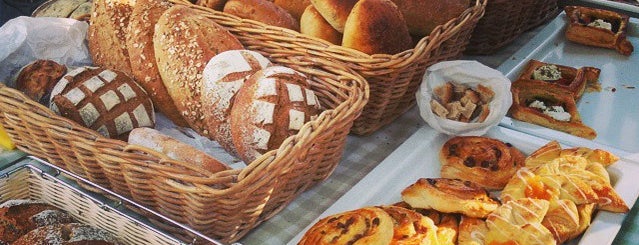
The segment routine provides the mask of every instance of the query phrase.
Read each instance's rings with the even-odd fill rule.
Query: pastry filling
[[[612,24],[602,19],[595,19],[594,21],[588,24],[588,26],[604,29],[611,30],[612,32]]]
[[[553,81],[561,79],[562,77],[561,71],[559,69],[556,65],[548,64],[546,64],[535,69],[533,72],[532,78],[536,80],[551,81]]]
[[[565,111],[563,107],[558,105],[554,106],[546,106],[544,102],[539,100],[534,100],[533,102],[528,105],[528,107],[534,108],[540,110],[543,114],[547,115],[556,120],[566,122],[570,120],[571,116],[568,112]]]

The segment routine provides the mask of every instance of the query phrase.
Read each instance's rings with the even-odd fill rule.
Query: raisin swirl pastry
[[[523,166],[525,158],[524,154],[510,144],[491,138],[476,136],[457,136],[447,141],[442,147],[440,154],[440,160],[442,164],[441,175],[444,178],[460,179],[470,181],[480,186],[490,190],[502,189],[519,168]]]
[[[393,228],[394,226],[392,217],[382,209],[377,207],[366,207],[333,215],[323,218],[313,225],[304,235],[298,244],[299,245],[343,244],[374,244],[387,245],[392,241],[394,235]]]

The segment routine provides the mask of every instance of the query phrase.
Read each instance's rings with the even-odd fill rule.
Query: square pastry
[[[566,6],[564,9],[569,19],[569,23],[565,35],[568,40],[586,45],[614,49],[619,53],[628,56],[632,53],[634,49],[632,44],[627,40],[626,36],[627,28],[629,20],[629,16],[615,12],[606,10],[577,6]]]
[[[542,62],[537,60],[531,59],[527,64],[517,80],[533,80],[541,82],[544,86],[552,88],[557,88],[561,91],[566,91],[572,95],[576,102],[580,99],[587,87],[591,87],[594,90],[600,90],[600,86],[598,82],[600,73],[600,69],[592,67],[575,68],[567,66]]]

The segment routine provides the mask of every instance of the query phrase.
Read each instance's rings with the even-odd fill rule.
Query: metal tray
[[[401,190],[416,182],[418,178],[435,177],[440,177],[439,152],[443,144],[452,137],[437,132],[429,127],[425,126],[421,128],[352,188],[339,199],[292,240],[287,244],[296,244],[310,227],[320,219],[327,216],[372,205],[388,205],[401,201]],[[569,244],[592,245],[600,245],[611,244],[619,230],[626,215],[602,211],[597,213],[591,225],[579,240],[569,242]],[[639,185],[635,185],[635,179],[639,174],[639,163],[631,162],[623,159],[608,168],[614,188],[631,208],[639,195]],[[547,140],[498,126],[491,129],[485,136],[501,140],[510,143],[527,155],[547,143]],[[567,144],[562,147],[573,147]],[[602,148],[601,144],[596,148]]]
[[[631,18],[628,29],[628,38],[632,43],[636,50],[629,56],[620,55],[614,50],[592,47],[570,42],[565,39],[565,32],[567,21],[566,13],[561,13],[525,45],[497,68],[511,80],[515,80],[530,59],[536,59],[546,62],[576,67],[591,66],[601,69],[600,82],[602,86],[602,92],[585,93],[577,105],[583,122],[596,130],[598,136],[592,141],[547,128],[523,122],[506,117],[499,125],[548,139],[554,139],[564,143],[587,146],[594,142],[613,148],[620,157],[624,157],[637,161],[639,157],[639,86],[639,23],[637,19]]]

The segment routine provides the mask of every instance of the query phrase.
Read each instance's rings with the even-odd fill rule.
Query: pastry
[[[67,71],[67,67],[52,60],[36,60],[21,69],[16,80],[16,88],[25,93],[28,97],[45,105],[48,105],[51,91],[56,84]]]
[[[392,217],[382,209],[377,207],[365,207],[362,208],[333,215],[323,218],[314,224],[303,236],[298,244],[305,245],[342,244],[376,245],[374,244],[387,245],[392,241],[394,234],[394,222]]]
[[[135,4],[135,0],[93,0],[93,11],[91,16],[87,35],[89,52],[93,61],[94,65],[113,69],[121,71],[127,74],[131,74],[131,69],[129,56],[126,44],[126,34],[131,13]]]
[[[67,224],[59,224],[41,227],[33,230],[23,236],[19,239],[15,241],[12,245],[22,245],[45,244],[61,244],[78,245],[82,244],[101,245],[113,245],[122,244],[116,237],[104,230],[80,223],[69,223]]]
[[[393,205],[410,209],[415,211],[431,219],[437,228],[437,239],[439,244],[443,245],[448,244],[452,245],[457,244],[457,240],[459,228],[459,215],[455,214],[448,213],[444,213],[431,209],[427,209],[415,208],[411,207],[408,203],[404,202],[400,202]]]
[[[342,39],[342,34],[332,27],[318,12],[313,5],[309,5],[302,14],[300,18],[300,32],[304,34],[322,39],[330,42],[336,45],[341,45]]]
[[[486,231],[484,239],[484,244],[542,244],[555,245],[556,243],[551,232],[541,224],[549,208],[549,202],[545,200],[526,198],[506,202],[498,208],[486,218]]]
[[[39,227],[56,224],[70,223],[74,221],[70,215],[58,208],[40,201],[24,199],[13,199],[5,202],[0,205],[0,243],[11,243],[30,231]]]
[[[278,148],[284,140],[290,136],[297,134],[305,123],[312,120],[319,114],[321,109],[319,101],[310,86],[310,81],[305,75],[287,67],[279,66],[271,66],[261,70],[250,76],[236,94],[230,115],[231,135],[238,153],[245,163],[249,163],[268,151]]]
[[[459,136],[449,139],[442,147],[439,156],[442,165],[441,172],[441,178],[459,179],[472,182],[484,188],[491,190],[495,190],[502,189],[519,168],[523,166],[525,157],[520,151],[508,143],[504,143],[498,140],[479,136]]]
[[[254,20],[270,25],[285,28],[292,30],[299,31],[299,21],[284,9],[271,1],[265,0],[228,0],[224,6],[223,12],[237,16],[241,18]]]
[[[599,88],[598,82],[600,71],[600,69],[593,67],[582,67],[578,69],[572,67],[555,64],[547,63],[531,59],[527,64],[517,80],[535,80],[547,83],[536,83],[539,84],[544,84],[547,89],[551,89],[559,88],[564,89],[570,92],[576,101],[578,101],[586,90],[586,87]]]
[[[578,6],[566,6],[564,9],[569,19],[569,23],[565,35],[568,40],[585,45],[607,48],[616,50],[620,54],[628,56],[632,53],[634,49],[632,44],[627,38],[627,28],[629,20],[629,16],[612,11],[600,9]]]
[[[576,102],[571,92],[565,89],[556,88],[554,89],[546,89],[546,82],[535,80],[529,80],[521,79],[514,82],[511,87],[513,99],[513,103],[508,112],[512,118],[564,132],[587,139],[594,139],[597,135],[596,131],[583,123],[577,109]]]
[[[576,204],[570,200],[559,199],[549,201],[549,208],[541,223],[545,227],[551,232],[558,245],[561,244],[570,239],[573,234],[577,232],[580,226],[580,222],[578,210]]]
[[[568,238],[568,240],[570,240],[574,239],[582,234],[590,226],[592,219],[596,206],[596,204],[583,204],[581,205],[577,205],[577,207],[579,218],[579,226],[574,231]]]
[[[393,237],[390,244],[440,244],[438,238],[438,227],[434,224],[433,220],[415,211],[406,208],[390,205],[392,206],[378,206],[392,218],[394,226],[393,229]]]
[[[414,208],[433,209],[441,212],[450,213],[460,213],[472,217],[477,217],[481,218],[485,217],[493,211],[499,206],[500,203],[490,198],[486,190],[468,181],[464,181],[455,179],[445,179],[441,178],[437,179],[425,178],[420,178],[417,182],[406,188],[401,192],[402,200]]]
[[[458,244],[471,245],[483,245],[485,240],[488,229],[486,223],[483,219],[478,218],[474,218],[462,215],[460,220],[459,227]]]

